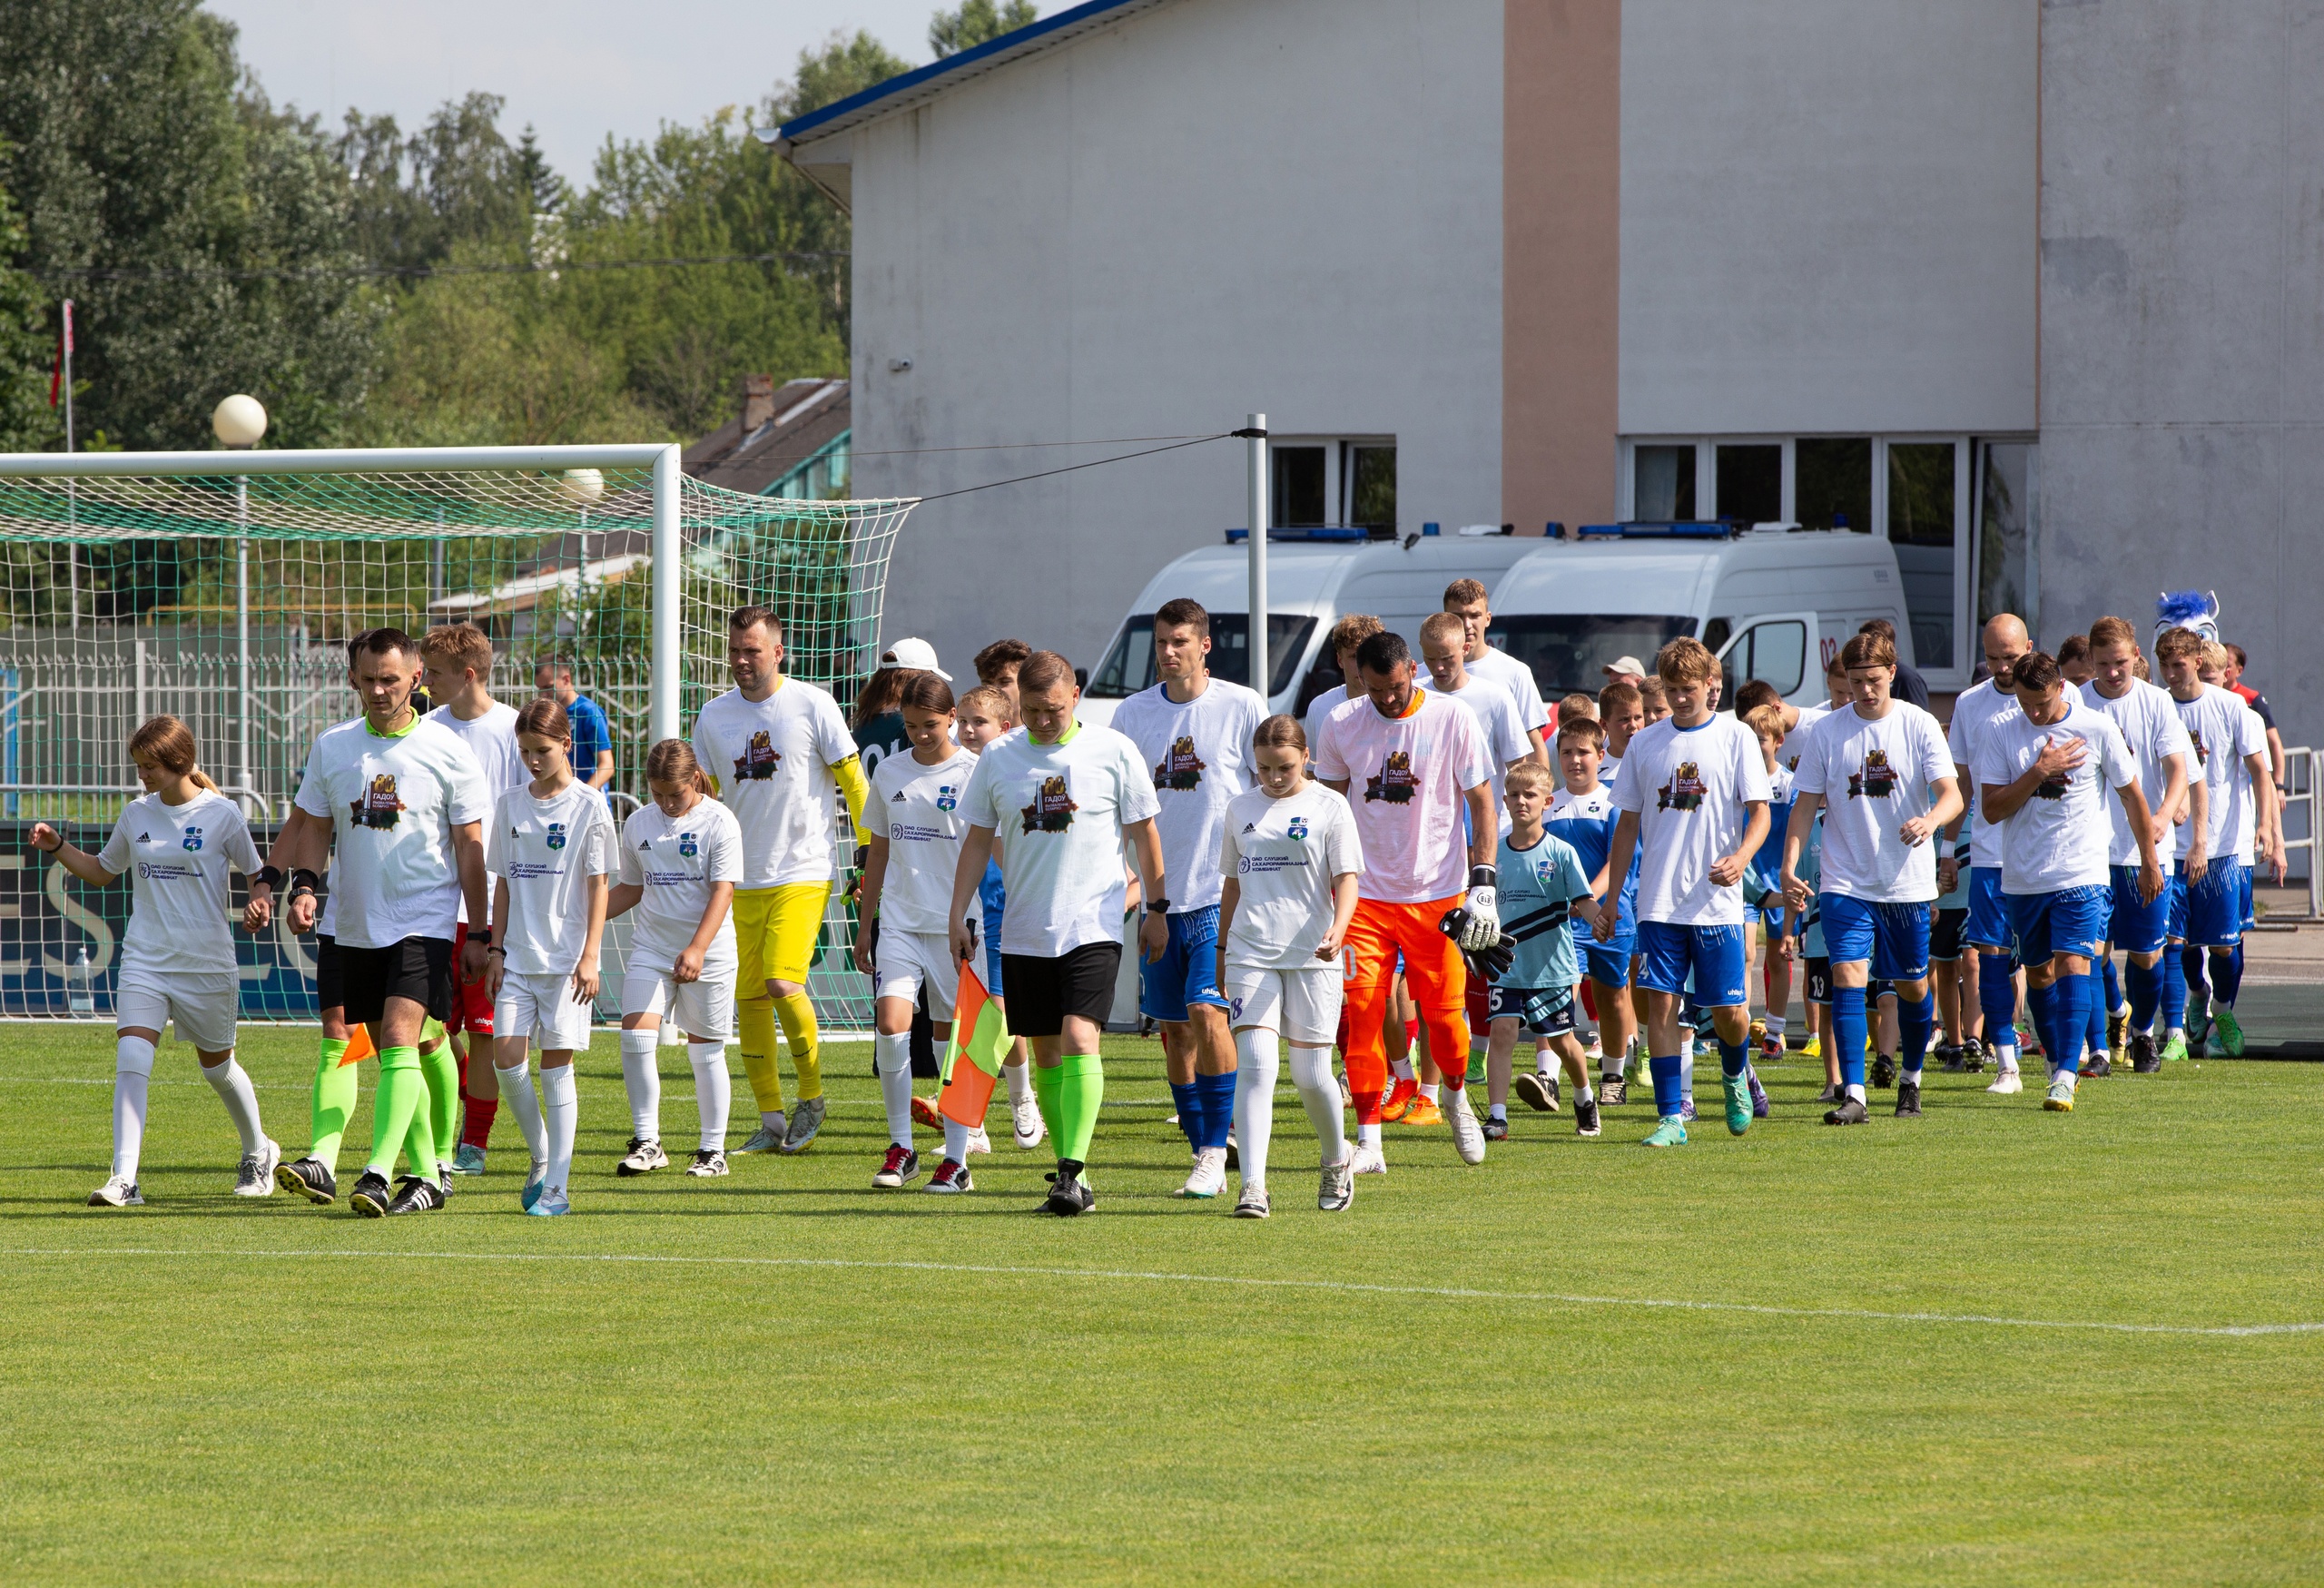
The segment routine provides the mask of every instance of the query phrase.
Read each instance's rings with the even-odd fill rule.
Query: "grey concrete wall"
[[[2093,0],[2043,8],[2042,519],[2038,552],[2043,637],[2051,643],[2110,610],[2150,626],[2159,587],[2215,587],[2223,604],[2223,629],[2251,653],[2250,681],[2269,695],[2288,741],[2323,745],[2324,488],[2324,8],[2311,0],[2243,0],[2196,6],[2172,0]]]
[[[1184,0],[958,86],[928,104],[853,133],[855,494],[930,494],[1136,448],[901,453],[898,450],[1226,430],[1261,409],[1279,433],[1393,435],[1399,445],[1399,511],[1407,523],[1496,521],[1500,503],[1502,0]],[[1163,563],[1246,521],[1242,446],[1226,442],[926,505],[906,525],[892,566],[884,633],[928,636],[953,671],[984,641],[1012,633],[1092,665],[1132,598]]]
[[[2027,431],[2035,422],[2036,6],[2024,0],[1624,0],[1621,35],[1620,428],[1625,434]]]

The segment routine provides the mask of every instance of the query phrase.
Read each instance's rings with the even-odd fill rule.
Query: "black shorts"
[[[1066,1016],[1078,1016],[1103,1024],[1113,1010],[1119,971],[1121,944],[1103,942],[1082,945],[1058,958],[1001,953],[1009,1031],[1013,1035],[1032,1038],[1059,1037]]]
[[[1938,962],[1954,962],[1962,956],[1969,911],[1965,907],[1940,909],[1935,914],[1930,942],[1930,960]]]
[[[318,1007],[320,1011],[341,1007],[344,1002],[344,981],[340,954],[334,935],[318,934],[315,958]]]
[[[1804,998],[1808,1004],[1828,1007],[1832,1001],[1832,987],[1829,959],[1825,957],[1811,957],[1805,960],[1805,977]]]
[[[400,997],[420,1003],[429,1016],[440,1021],[448,1019],[453,1008],[455,985],[452,965],[454,946],[451,941],[414,936],[380,949],[337,946],[344,1021],[352,1025],[380,1021],[389,997]]]

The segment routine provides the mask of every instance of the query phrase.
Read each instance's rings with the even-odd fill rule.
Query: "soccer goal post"
[[[675,445],[0,455],[0,1014],[106,1015],[129,889],[87,890],[28,849],[29,824],[48,820],[94,851],[137,786],[124,746],[137,723],[167,712],[193,728],[203,766],[267,836],[284,815],[315,735],[354,713],[344,641],[368,627],[477,623],[495,642],[494,695],[517,703],[533,694],[537,666],[561,664],[608,719],[617,815],[644,795],[644,752],[655,739],[685,735],[703,702],[725,687],[725,614],[744,603],[767,606],[784,620],[788,673],[832,689],[844,705],[874,666],[889,553],[914,499],[823,501],[739,494],[686,477]],[[304,1018],[312,1014],[311,946],[286,933],[242,948],[245,1015]],[[844,908],[835,902],[816,992],[832,1015],[859,1015],[861,977],[840,977]]]

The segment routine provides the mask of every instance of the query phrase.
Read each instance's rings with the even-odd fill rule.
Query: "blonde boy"
[[[1575,918],[1595,926],[1600,913],[1590,877],[1578,853],[1543,825],[1553,784],[1546,769],[1528,760],[1508,769],[1503,789],[1512,826],[1499,845],[1498,863],[1504,935],[1514,942],[1512,963],[1493,982],[1487,1070],[1490,1109],[1487,1139],[1506,1135],[1512,1052],[1521,1029],[1547,1041],[1543,1072],[1526,1077],[1529,1103],[1544,1108],[1535,1095],[1555,1085],[1546,1071],[1546,1052],[1554,1051],[1562,1060],[1574,1087],[1577,1133],[1589,1138],[1600,1134],[1599,1109],[1581,1042],[1575,1034],[1580,967],[1569,922]]]

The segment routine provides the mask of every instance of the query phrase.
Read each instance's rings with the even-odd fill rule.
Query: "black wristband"
[[[280,888],[283,881],[284,874],[280,868],[268,863],[251,875],[251,883],[266,884],[270,889]]]
[[[1470,868],[1467,885],[1472,888],[1497,886],[1497,867],[1491,864],[1476,864]]]
[[[1145,912],[1148,914],[1167,915],[1170,901],[1165,897],[1148,902],[1144,907]]]
[[[489,946],[493,941],[493,932],[489,926],[479,927],[470,926],[468,932],[468,942],[474,943],[480,943]]]
[[[302,891],[310,893],[317,891],[320,887],[321,879],[318,873],[307,868],[294,866],[289,874],[293,893]]]

